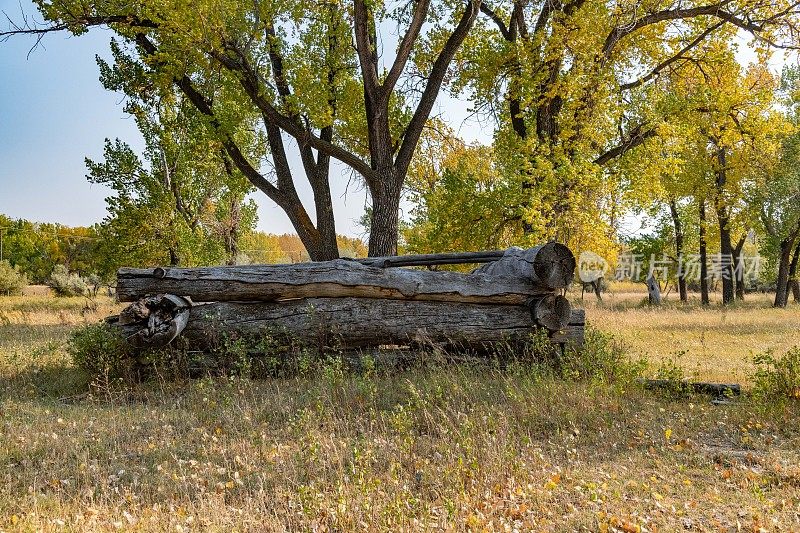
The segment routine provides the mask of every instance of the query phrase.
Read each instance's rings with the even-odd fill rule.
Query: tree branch
[[[513,40],[510,31],[508,27],[499,15],[489,7],[486,3],[482,2],[480,7],[480,11],[486,15],[494,22],[501,34],[505,40],[510,42]]]
[[[368,180],[373,179],[374,173],[370,166],[357,156],[342,148],[322,139],[315,135],[308,129],[291,118],[281,113],[263,96],[259,77],[242,53],[229,43],[225,46],[237,54],[237,58],[233,58],[226,54],[212,49],[209,54],[235,75],[253,103],[260,110],[266,121],[278,127],[289,135],[295,138],[301,146],[307,145],[324,152],[344,163],[363,175]]]
[[[685,54],[693,49],[705,39],[709,35],[714,31],[724,25],[726,22],[722,20],[706,29],[677,53],[671,57],[663,61],[657,65],[646,75],[634,81],[621,84],[620,87],[621,90],[630,90],[640,86],[659,75],[661,71],[682,58]]]
[[[656,132],[655,128],[645,129],[645,124],[639,124],[631,130],[627,137],[618,145],[604,152],[594,160],[594,164],[602,166],[614,159],[624,154],[628,151],[644,143],[647,139],[655,136]]]
[[[280,190],[271,183],[253,167],[241,151],[229,133],[224,131],[213,111],[211,102],[197,90],[189,77],[185,75],[173,79],[174,83],[186,96],[200,113],[209,118],[213,129],[222,136],[222,143],[235,165],[248,179],[251,183],[279,205],[284,206],[286,200]],[[135,42],[140,46],[147,56],[155,56],[157,52],[157,46],[143,33],[136,33]]]
[[[408,29],[399,45],[397,54],[395,60],[384,81],[382,88],[383,92],[387,94],[392,91],[403,71],[424,23],[426,19],[430,4],[430,0],[418,0],[411,22]]]
[[[394,166],[404,175],[410,163],[417,144],[434,104],[452,59],[466,37],[478,15],[482,0],[469,0],[458,24],[447,40],[435,61],[416,110],[405,130],[402,142],[396,158]]]
[[[615,46],[622,38],[650,25],[666,21],[688,19],[703,16],[713,16],[754,34],[763,31],[763,26],[754,22],[741,18],[723,9],[731,0],[725,0],[721,2],[703,6],[665,10],[650,13],[639,18],[635,21],[622,27],[617,27],[608,34],[602,50],[602,56],[609,57]]]

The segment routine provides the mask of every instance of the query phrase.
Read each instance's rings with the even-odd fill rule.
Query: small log
[[[526,250],[514,247],[506,251],[502,258],[477,268],[473,272],[498,277],[529,280],[535,285],[541,285],[553,290],[567,288],[573,280],[576,263],[574,255],[565,245],[555,242],[551,242],[546,244]]]
[[[698,394],[703,394],[717,396],[738,396],[742,393],[740,384],[730,383],[718,383],[682,381],[678,382],[669,380],[657,379],[645,379],[643,382],[645,389],[672,389],[678,386]]]
[[[278,337],[285,336],[344,349],[385,345],[440,344],[465,347],[490,345],[494,343],[523,341],[536,330],[530,305],[483,305],[479,304],[425,301],[416,302],[361,298],[310,298],[276,302],[219,302],[192,306],[183,334],[192,349],[205,349],[218,345],[221,334],[257,335],[267,333]],[[565,328],[550,335],[554,343],[581,343],[583,333],[583,311],[572,312]],[[543,315],[559,315],[563,310],[563,303],[558,297],[535,302],[534,309],[545,309],[550,302],[558,308]],[[128,334],[142,330],[140,321],[133,325],[120,324]]]
[[[551,331],[558,331],[566,328],[570,321],[571,317],[571,306],[568,300],[564,297],[560,295],[549,295],[531,302],[531,309],[534,323],[544,327]]]
[[[196,302],[229,301],[261,301],[313,297],[350,297],[524,305],[531,297],[547,295],[553,291],[553,287],[539,282],[533,275],[526,277],[502,277],[478,272],[471,274],[371,267],[347,260],[335,260],[286,265],[230,266],[194,268],[119,269],[118,274],[117,294],[120,301],[133,301],[149,295],[166,293],[187,296]],[[517,270],[532,270],[521,254],[502,260],[508,269],[514,262],[522,262],[526,265]],[[559,264],[559,273],[568,266],[568,262]],[[538,257],[550,257],[553,253],[543,253]]]

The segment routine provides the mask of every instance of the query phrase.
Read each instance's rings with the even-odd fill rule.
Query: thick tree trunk
[[[701,198],[699,202],[699,245],[700,277],[701,301],[702,305],[710,305],[709,293],[707,261],[707,248],[706,225],[706,208],[705,199]]]
[[[372,189],[372,214],[370,224],[370,233],[368,247],[368,256],[389,256],[396,255],[399,232],[398,224],[399,218],[399,207],[401,192],[401,186],[395,183],[394,169],[384,170],[385,177]]]
[[[117,295],[120,301],[134,301],[149,295],[165,293],[188,297],[197,302],[224,301],[272,300],[311,297],[376,297],[394,299],[454,301],[484,303],[523,304],[532,297],[553,293],[557,287],[545,284],[556,277],[541,269],[544,281],[534,277],[536,264],[528,266],[530,275],[526,277],[497,276],[481,273],[469,274],[369,267],[353,261],[337,260],[325,262],[284,265],[237,266],[178,269],[172,268],[138,269],[123,268],[118,271]]]
[[[795,248],[789,269],[789,288],[790,288],[795,302],[800,302],[800,281],[797,276],[798,264],[800,260],[800,242],[798,242]]]
[[[735,266],[734,270],[735,276],[735,296],[736,300],[744,301],[745,296],[745,286],[746,282],[745,277],[744,250],[744,245],[746,241],[747,234],[745,233],[737,243],[733,251]]]
[[[688,297],[687,286],[685,276],[684,253],[684,236],[681,221],[675,200],[671,200],[669,204],[670,206],[670,211],[674,227],[675,235],[675,240],[676,256],[678,264],[678,268],[677,277],[680,301],[685,303],[688,302]]]
[[[179,266],[180,264],[180,259],[179,255],[177,251],[174,247],[170,246],[168,249],[169,257],[169,262],[170,266]]]

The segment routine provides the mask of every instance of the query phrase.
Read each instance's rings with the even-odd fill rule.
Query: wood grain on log
[[[485,346],[492,343],[522,341],[535,331],[528,305],[485,305],[465,303],[433,302],[414,302],[361,298],[309,298],[280,302],[220,302],[193,306],[184,334],[193,348],[201,349],[217,341],[222,332],[250,335],[267,333],[279,336],[285,334],[312,342],[322,340],[344,349],[379,345],[442,344],[465,346]],[[551,334],[552,342],[581,344],[583,339],[584,315],[582,309],[571,312],[570,321],[563,330]]]
[[[197,302],[234,301],[260,301],[312,297],[355,297],[523,305],[532,297],[545,295],[552,292],[552,288],[536,283],[530,278],[515,278],[479,273],[468,274],[400,269],[385,269],[367,266],[349,260],[336,260],[286,265],[230,266],[192,268],[120,269],[118,273],[117,295],[120,301],[133,301],[152,294],[169,293],[188,297]]]
[[[535,285],[541,285],[553,290],[565,288],[569,286],[573,280],[576,263],[574,255],[565,245],[555,242],[551,242],[546,244],[529,249],[511,248],[498,260],[481,266],[472,272],[487,274],[492,276],[530,280]]]

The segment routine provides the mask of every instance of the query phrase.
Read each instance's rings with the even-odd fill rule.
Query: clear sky
[[[16,37],[0,44],[0,214],[42,222],[59,222],[69,225],[88,225],[101,220],[105,213],[104,199],[110,191],[102,186],[89,184],[85,178],[84,157],[100,159],[105,138],[119,138],[140,149],[142,140],[132,119],[124,113],[121,95],[109,92],[101,87],[95,56],[108,57],[112,31],[96,29],[81,37],[71,37],[66,33],[47,35],[38,48],[31,51],[35,39],[25,36]],[[355,222],[364,211],[366,192],[340,165],[333,169],[333,191],[338,232],[356,236],[362,231]],[[260,193],[253,196],[259,205],[259,229],[275,233],[294,232],[286,216]],[[463,122],[467,107],[462,103],[442,99],[445,115],[459,118],[454,127],[467,139],[490,140],[492,134],[474,123]],[[31,0],[0,0],[0,9],[14,20],[21,20],[21,11],[41,21]],[[309,207],[313,209],[310,190],[302,174],[298,172],[299,191]],[[7,29],[4,19],[0,27]]]

